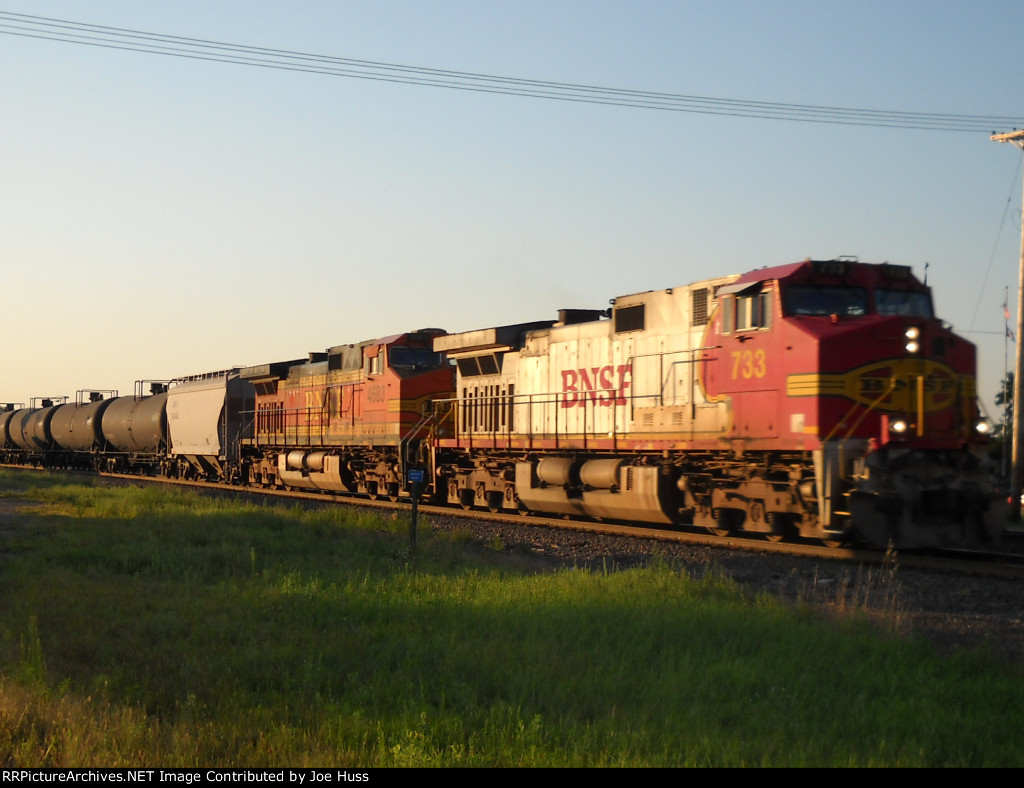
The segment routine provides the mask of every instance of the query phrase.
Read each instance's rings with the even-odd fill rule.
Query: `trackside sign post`
[[[425,470],[422,468],[408,468],[407,475],[407,483],[410,490],[412,504],[410,523],[410,545],[409,550],[411,559],[415,554],[417,537],[418,501],[423,489],[425,478]]]

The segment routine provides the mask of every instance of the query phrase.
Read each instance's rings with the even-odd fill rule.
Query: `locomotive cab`
[[[981,449],[985,443],[975,393],[975,348],[934,316],[930,291],[906,266],[860,264],[851,260],[812,261],[754,272],[739,279],[724,299],[720,324],[724,351],[737,359],[731,373],[736,385],[719,387],[730,397],[737,427],[763,439],[761,446],[769,450],[802,447],[814,454],[815,527],[828,536],[856,536],[884,546],[889,540],[904,546],[922,546],[992,539],[1001,527],[994,513],[994,483]],[[758,357],[759,347],[742,328],[739,301],[757,279],[762,292],[778,289],[778,310],[763,309],[782,323],[774,339]],[[775,432],[765,428],[772,415],[764,415],[768,403],[780,406]],[[778,385],[785,396],[764,398],[765,381]],[[735,324],[729,322],[732,299],[737,301]],[[771,374],[771,366],[778,365],[783,379]],[[737,341],[746,342],[743,350],[734,349]]]

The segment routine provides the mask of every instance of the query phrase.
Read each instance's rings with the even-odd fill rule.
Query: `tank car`
[[[53,442],[52,450],[47,457],[47,465],[52,467],[93,468],[104,445],[101,421],[103,414],[116,396],[116,391],[81,391],[76,392],[76,400],[59,406],[53,413],[50,423],[50,432]]]
[[[151,383],[149,395],[143,394],[144,386],[139,381],[134,395],[114,398],[103,412],[101,419],[101,431],[104,439],[100,454],[102,467],[111,472],[155,474],[164,468],[167,442],[166,411],[167,395],[165,382]]]
[[[246,462],[249,483],[333,491],[357,492],[394,499],[405,494],[405,468],[419,460],[424,449],[431,401],[453,396],[454,371],[432,348],[433,339],[445,333],[439,329],[422,330],[329,348],[325,353],[314,353],[306,360],[260,365],[242,370],[241,375],[256,387],[255,435],[250,444],[251,461]],[[435,433],[443,428],[443,423],[432,423]]]
[[[791,534],[833,542],[857,538],[882,546],[952,545],[991,539],[1003,529],[1001,499],[984,456],[975,393],[975,348],[934,316],[930,291],[907,267],[842,259],[802,262],[616,298],[607,313],[565,309],[556,321],[499,327],[437,337],[433,347],[457,361],[457,395],[450,403],[457,435],[434,441],[433,467],[439,494],[450,503],[704,527],[718,534],[753,531],[775,540]]]
[[[12,461],[11,454],[14,449],[14,444],[11,435],[11,426],[15,413],[23,409],[23,403],[0,403],[0,458],[3,462],[8,463]]]
[[[55,412],[67,398],[63,397],[33,398],[28,408],[8,404],[4,406],[4,412],[0,420],[0,438],[2,438],[3,458],[5,462],[17,464],[29,464],[38,466],[46,464],[49,453],[54,445],[50,429],[51,421]]]

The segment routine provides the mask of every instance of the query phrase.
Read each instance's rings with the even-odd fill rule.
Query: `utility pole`
[[[1013,400],[1014,427],[1013,432],[1012,463],[1010,482],[1010,519],[1016,521],[1020,519],[1021,511],[1020,497],[1024,483],[1024,468],[1021,455],[1024,438],[1024,406],[1022,406],[1024,385],[1024,373],[1022,373],[1022,357],[1021,346],[1024,341],[1024,221],[1022,228],[1018,283],[1017,325],[1016,340],[1017,345]],[[1009,133],[992,135],[990,140],[1000,142],[1008,142],[1015,145],[1024,152],[1024,131],[1016,131]]]
[[[1010,315],[1008,305],[1008,286],[1005,286],[1003,307],[1004,315],[1004,373],[1001,385],[1001,391],[1003,410],[1002,421],[1003,425],[1002,436],[1001,469],[1002,478],[1009,479],[1011,470],[1010,459],[1010,453],[1006,450],[1007,442],[1012,440],[1008,432],[1009,416],[1011,412],[1011,404],[1010,393],[1007,387],[1009,369],[1008,365],[1010,330],[1009,325]]]

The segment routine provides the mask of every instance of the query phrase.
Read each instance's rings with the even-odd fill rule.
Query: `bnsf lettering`
[[[310,410],[321,408],[321,392],[313,391],[305,391],[305,407]]]
[[[632,371],[632,364],[610,365],[585,369],[571,369],[561,371],[563,393],[561,403],[562,409],[585,405],[587,399],[603,407],[627,404],[626,391],[630,386],[629,377]]]
[[[909,382],[903,378],[896,379],[894,384],[892,378],[870,377],[861,377],[861,394],[879,394],[892,388],[892,392],[900,392],[907,389],[908,385],[916,387],[916,379],[912,378]],[[946,394],[954,391],[957,383],[948,377],[937,378],[933,377],[926,377],[924,384],[924,391],[931,393]]]

